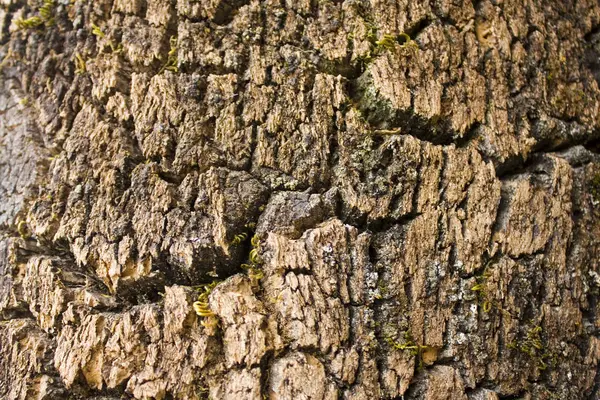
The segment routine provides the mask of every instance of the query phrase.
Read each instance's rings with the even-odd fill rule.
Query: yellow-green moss
[[[26,19],[20,18],[15,21],[15,24],[19,29],[24,30],[35,29],[44,26],[50,26],[54,25],[54,16],[55,0],[44,0],[43,5],[39,8],[38,13],[39,15],[30,17]]]
[[[518,341],[516,340],[508,344],[507,347],[511,349],[515,349],[529,356],[536,364],[537,369],[541,371],[545,370],[550,366],[554,367],[557,363],[557,359],[556,355],[546,349],[543,343],[541,335],[542,335],[542,329],[539,325],[535,325],[527,331],[526,337],[522,340]]]
[[[411,356],[415,356],[417,359],[418,367],[421,368],[423,367],[423,352],[429,349],[429,346],[417,344],[413,339],[408,330],[404,334],[404,342],[402,343],[396,341],[390,337],[385,338],[386,342],[392,347],[398,350],[404,351],[408,351]]]
[[[169,52],[167,56],[167,60],[165,64],[161,69],[159,73],[161,73],[166,70],[177,73],[179,69],[178,68],[178,60],[177,56],[178,40],[176,36],[171,36],[170,41],[170,48]]]

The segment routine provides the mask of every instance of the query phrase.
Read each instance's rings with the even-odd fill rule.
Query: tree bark
[[[595,0],[430,0],[296,0],[0,0],[0,399],[429,399],[600,399],[600,158],[597,153],[600,136],[600,3]]]

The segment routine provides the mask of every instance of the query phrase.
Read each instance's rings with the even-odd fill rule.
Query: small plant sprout
[[[117,54],[122,52],[123,51],[123,47],[122,43],[119,43],[119,44],[115,46],[113,42],[111,41],[110,40],[109,44],[113,53]]]
[[[484,272],[481,276],[477,277],[477,283],[471,287],[471,291],[477,293],[478,300],[481,305],[483,312],[488,313],[491,311],[493,304],[488,293],[486,289],[487,279],[490,277],[489,272]]]
[[[247,264],[242,264],[241,268],[245,270],[253,285],[256,286],[260,280],[264,277],[264,273],[260,266],[262,264],[262,260],[259,255],[260,251],[260,239],[258,235],[254,235],[251,240],[252,249],[249,255],[249,260]]]
[[[379,47],[382,47],[388,49],[389,49],[393,48],[395,43],[396,43],[396,37],[392,35],[386,34],[374,44]]]
[[[92,34],[100,38],[101,39],[105,38],[105,35],[101,28],[93,23],[91,24],[92,30]]]
[[[401,33],[398,37],[398,41],[400,42],[403,49],[407,49],[413,51],[414,53],[418,52],[420,48],[416,41],[412,40],[409,35],[405,33]]]
[[[556,356],[545,350],[541,337],[542,329],[539,325],[536,325],[527,331],[526,337],[523,341],[517,342],[516,340],[506,346],[509,348],[516,349],[527,355],[532,359],[536,361],[536,365],[538,370],[542,371],[547,369],[549,365],[554,366],[557,364]]]
[[[53,0],[44,0],[44,2],[42,6],[39,11],[40,15],[45,22],[47,26],[52,26],[54,23],[54,15],[55,1]]]
[[[242,233],[237,235],[236,235],[232,241],[231,244],[235,246],[240,244],[246,240],[248,236],[249,235],[245,232]]]
[[[251,244],[253,248],[258,248],[260,245],[260,239],[258,235],[254,235],[251,240]]]
[[[26,222],[22,220],[18,223],[17,227],[17,231],[19,234],[21,238],[25,239],[29,238],[30,235],[28,227]]]
[[[14,22],[18,28],[22,30],[34,29],[39,27],[44,24],[44,21],[39,17],[36,16],[25,19],[18,19]]]
[[[212,290],[219,283],[216,281],[210,284],[201,286],[201,292],[199,296],[197,301],[193,303],[193,307],[198,316],[204,317],[208,317],[216,315],[210,310],[209,303],[209,296]]]
[[[390,337],[385,338],[386,342],[392,347],[398,350],[408,351],[411,356],[417,357],[418,363],[418,367],[421,368],[423,367],[423,352],[430,348],[428,346],[420,345],[415,343],[408,331],[404,332],[404,343],[400,343],[396,341]]]
[[[79,53],[76,53],[75,56],[75,61],[74,59],[76,70],[75,68],[75,73],[79,75],[84,74],[86,71],[86,62],[83,58]]]
[[[100,39],[105,39],[106,35],[102,30],[100,27],[93,23],[91,25],[92,30],[92,34]],[[122,44],[120,42],[116,47],[112,40],[108,42],[108,43],[113,53],[118,53],[122,52],[123,48]]]
[[[160,73],[166,70],[177,73],[178,69],[177,63],[178,65],[177,52],[178,40],[176,36],[171,36],[170,41],[170,50],[167,57],[167,61],[164,65],[159,72]]]
[[[259,253],[259,249],[257,248],[253,248],[250,253],[249,258],[251,263],[254,264],[259,264],[263,261],[260,258]]]
[[[18,28],[22,30],[34,29],[43,26],[50,26],[54,25],[54,16],[55,0],[45,0],[39,10],[39,16],[33,16],[29,18],[25,19],[21,18],[16,20],[15,23]]]
[[[416,52],[420,49],[418,45],[414,40],[413,41],[407,33],[401,33],[397,35],[384,34],[379,40],[374,43],[375,47],[373,53],[375,55],[380,55],[383,51],[392,49],[398,43],[401,49],[407,49]]]
[[[199,289],[201,292],[198,297],[197,301],[192,304],[193,308],[197,315],[203,318],[201,324],[206,328],[210,330],[214,329],[218,324],[218,319],[215,315],[210,308],[209,303],[209,296],[211,292],[216,286],[220,281],[213,281],[212,283],[205,285],[200,286]]]

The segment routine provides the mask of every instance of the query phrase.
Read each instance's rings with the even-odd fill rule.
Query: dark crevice
[[[346,58],[339,60],[331,60],[320,57],[317,64],[317,70],[323,73],[336,76],[336,75],[340,75],[350,81],[357,79],[365,70],[365,63],[359,60],[354,63],[350,62],[351,52]]]
[[[432,22],[430,18],[426,17],[421,19],[408,28],[403,32],[408,35],[408,37],[414,40],[418,37],[420,33],[430,26]],[[406,37],[402,36],[398,42],[402,45],[406,41]]]
[[[594,25],[591,30],[584,35],[584,39],[587,43],[588,42],[595,40],[594,36],[598,35],[600,32],[600,25]]]
[[[269,387],[270,383],[270,375],[268,372],[270,371],[273,364],[276,359],[275,351],[270,349],[263,355],[260,361],[260,371],[267,371],[267,373],[260,373],[260,378],[261,395],[264,399],[268,396],[271,391]]]
[[[507,159],[503,163],[495,163],[496,175],[499,179],[505,179],[511,176],[520,174],[526,171],[536,164],[539,163],[542,156],[548,153],[563,153],[578,146],[581,146],[587,150],[595,154],[600,154],[600,138],[594,138],[592,139],[572,142],[554,146],[537,146],[534,152],[530,153],[525,157],[520,155],[516,155]]]
[[[4,321],[18,319],[28,319],[36,321],[36,317],[33,314],[29,309],[27,304],[21,302],[18,307],[5,308],[2,310],[2,314],[0,314],[0,321]]]
[[[383,232],[388,230],[397,225],[404,225],[408,223],[423,214],[415,211],[396,218],[392,217],[379,218],[368,220],[361,224],[354,224],[355,226],[360,227],[365,227],[365,229],[373,233]],[[352,223],[349,220],[348,223]],[[345,223],[347,222],[342,219]]]
[[[517,394],[511,395],[499,395],[498,398],[500,400],[521,400],[527,397],[528,391],[525,389],[520,390]]]
[[[539,160],[534,153],[527,158],[520,156],[515,156],[509,158],[503,162],[495,165],[496,177],[501,180],[506,180],[513,176],[521,174],[539,161]]]
[[[376,90],[370,74],[364,73],[357,78],[349,81],[347,91],[352,104],[360,111],[372,134],[377,136],[384,135],[410,135],[420,140],[429,142],[435,145],[447,145],[454,144],[458,147],[464,147],[480,134],[481,123],[477,121],[473,123],[464,134],[454,131],[451,126],[449,121],[439,115],[432,118],[426,118],[416,113],[411,105],[410,109],[402,110],[395,109],[389,101],[381,96]]]
[[[598,155],[600,155],[600,132],[598,133],[593,135],[593,138],[582,143],[581,144],[585,149],[589,151]],[[566,147],[573,147],[579,145],[577,144]]]

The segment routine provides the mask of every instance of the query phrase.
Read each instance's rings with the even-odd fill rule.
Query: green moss
[[[410,356],[416,356],[419,369],[423,368],[423,352],[430,348],[428,346],[416,344],[408,330],[404,334],[404,342],[400,343],[396,341],[390,337],[385,338],[386,342],[392,347],[398,350],[405,351],[409,352]]]
[[[53,0],[45,0],[41,8],[40,6],[39,13],[41,17],[45,22],[47,26],[50,26],[54,24],[54,15],[55,1]]]
[[[234,239],[232,240],[231,245],[236,246],[240,244],[246,240],[248,236],[249,235],[245,232],[243,232],[240,234],[235,235]]]
[[[410,36],[406,33],[403,32],[398,35],[398,40],[401,44],[405,44],[411,41],[411,40]]]
[[[202,317],[201,323],[206,329],[212,330],[216,328],[219,321],[217,317],[210,308],[209,303],[209,296],[212,291],[221,281],[216,280],[208,284],[202,285],[195,288],[199,291],[199,295],[197,301],[193,303],[193,308],[198,316]]]
[[[15,24],[19,29],[24,30],[35,29],[44,26],[50,26],[54,25],[54,16],[55,0],[44,0],[42,5],[38,11],[39,16],[33,16],[29,18],[25,19],[21,18],[16,20]]]
[[[105,35],[101,28],[93,23],[91,24],[92,30],[92,34],[102,39],[103,37],[104,39]]]
[[[22,30],[34,29],[39,27],[43,25],[44,21],[39,17],[38,16],[34,16],[26,19],[22,19],[22,18],[16,20],[15,23],[18,28]]]
[[[394,47],[394,46],[397,42],[397,38],[393,35],[385,34],[375,44],[377,48],[390,49]]]
[[[517,350],[529,356],[536,364],[537,369],[541,371],[546,370],[549,366],[553,367],[557,365],[557,356],[551,352],[546,350],[542,340],[542,329],[539,325],[535,325],[527,331],[526,336],[522,341],[514,341],[506,346],[509,348]]]
[[[178,71],[178,60],[177,56],[178,40],[176,36],[171,36],[170,41],[170,50],[167,56],[167,60],[165,64],[158,73],[161,73],[166,70],[177,73]]]
[[[238,234],[236,234],[230,244],[234,246],[237,246],[241,244],[246,241],[251,233],[256,227],[256,223],[254,222],[249,222],[244,225],[244,231]],[[254,243],[255,237],[251,238],[251,243]]]
[[[471,287],[471,291],[477,293],[478,303],[484,313],[489,313],[494,306],[500,311],[504,311],[498,303],[493,301],[487,289],[487,282],[491,274],[487,269],[491,262],[491,261],[485,265],[483,273],[481,275],[476,277],[476,284]]]
[[[478,301],[481,306],[482,310],[486,313],[490,311],[492,307],[492,303],[489,299],[489,295],[488,294],[485,286],[485,282],[481,283],[478,283],[471,287],[471,291],[477,292]]]
[[[92,34],[100,39],[105,39],[106,35],[99,26],[98,26],[93,23],[91,25],[92,30]],[[122,44],[115,45],[113,41],[112,40],[108,42],[108,43],[113,53],[118,53],[122,52],[123,48]]]
[[[368,21],[365,21],[367,30],[366,34],[366,38],[370,43],[374,44],[377,40],[377,30],[375,26],[372,22]]]
[[[415,344],[411,337],[408,331],[404,335],[404,343],[397,342],[390,337],[388,337],[385,339],[388,344],[394,348],[400,350],[407,350],[412,355],[417,355],[418,351],[419,345]]]
[[[377,38],[377,31],[373,26],[369,26],[366,37],[371,45],[369,51],[356,59],[362,70],[365,70],[368,65],[378,56],[394,48],[399,43],[401,49],[405,48],[418,49],[416,42],[412,41],[408,35],[404,33],[397,35],[385,34],[378,39]],[[353,38],[353,35],[348,37]]]
[[[400,42],[401,44],[401,48],[404,49],[408,50],[414,53],[418,52],[420,48],[416,41],[412,40],[409,35],[405,33],[401,33],[398,37],[399,44]]]
[[[74,59],[76,70],[75,68],[75,73],[79,75],[84,74],[87,70],[86,66],[86,62],[83,58],[79,53],[76,53],[75,56],[75,61]]]
[[[17,229],[17,230],[21,238],[26,239],[30,237],[30,233],[26,222],[22,220],[18,222]]]
[[[411,51],[415,52],[419,50],[419,46],[415,41],[411,39],[409,35],[405,33],[401,33],[398,35],[394,35],[384,34],[379,40],[375,42],[374,54],[377,55],[381,54],[386,51],[394,48],[398,44],[401,49],[411,50]]]
[[[251,240],[252,249],[249,254],[248,261],[247,263],[241,265],[241,268],[245,270],[253,285],[256,286],[260,280],[264,277],[264,273],[261,267],[263,261],[260,257],[260,239],[258,235],[254,235]]]
[[[110,40],[109,44],[113,53],[120,53],[123,51],[123,47],[122,43],[119,43],[119,44],[115,46],[113,42],[111,41]]]

